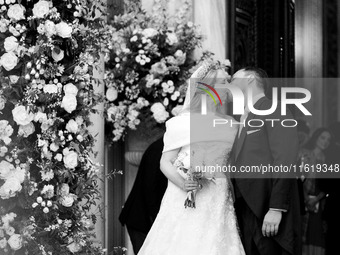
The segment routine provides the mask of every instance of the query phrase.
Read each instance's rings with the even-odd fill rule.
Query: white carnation
[[[16,194],[17,193],[21,191],[22,187],[20,182],[18,179],[11,177],[10,179],[9,177],[1,187],[0,190],[0,197],[3,199],[8,199],[15,196]]]
[[[57,34],[61,37],[64,38],[70,38],[72,34],[72,30],[73,30],[71,26],[64,22],[61,22],[59,23],[55,26]]]

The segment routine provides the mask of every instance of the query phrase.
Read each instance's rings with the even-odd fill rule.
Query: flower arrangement
[[[110,142],[121,140],[128,129],[136,129],[143,121],[147,126],[148,131],[155,127],[163,124],[169,118],[179,112],[185,96],[186,83],[197,63],[192,57],[194,49],[201,45],[202,35],[198,32],[198,27],[188,20],[188,16],[190,9],[189,1],[185,1],[181,8],[177,11],[175,16],[169,16],[166,12],[165,7],[166,1],[155,1],[153,14],[149,15],[139,7],[131,8],[126,14],[115,16],[111,26],[112,41],[109,47],[110,51],[106,56],[106,72],[105,83],[106,87],[105,108],[108,136]]]
[[[104,254],[99,244],[94,243],[93,227],[96,221],[96,215],[89,212],[90,207],[96,204],[96,200],[99,196],[97,185],[99,166],[91,160],[94,139],[87,129],[91,125],[89,114],[95,112],[94,107],[102,98],[94,93],[93,85],[98,83],[93,74],[100,61],[100,54],[104,52],[109,38],[105,23],[100,17],[104,7],[99,0],[38,0],[0,0],[0,46],[0,97],[0,254]]]

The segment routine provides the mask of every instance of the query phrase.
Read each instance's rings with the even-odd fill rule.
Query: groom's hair
[[[242,70],[249,74],[253,74],[255,77],[258,83],[259,87],[260,87],[266,92],[268,89],[268,83],[267,78],[268,80],[268,74],[263,69],[256,67],[252,66],[249,66],[242,68]]]

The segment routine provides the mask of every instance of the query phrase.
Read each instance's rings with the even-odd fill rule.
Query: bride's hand
[[[187,192],[190,191],[194,190],[199,189],[199,185],[198,181],[189,180],[185,180],[183,184],[182,189]]]

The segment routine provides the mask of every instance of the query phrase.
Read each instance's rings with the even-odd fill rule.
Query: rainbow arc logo
[[[216,95],[221,105],[222,105],[222,102],[220,97],[216,90],[211,86],[207,84],[201,82],[197,82],[197,83],[207,87],[208,88]],[[213,100],[216,106],[217,103],[213,95],[209,90],[204,88],[198,87],[198,89],[200,89],[206,92]]]

